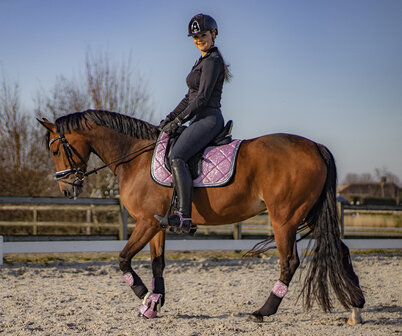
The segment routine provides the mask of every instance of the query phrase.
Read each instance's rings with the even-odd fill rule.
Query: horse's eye
[[[59,152],[59,150],[54,151],[52,152],[53,156],[57,156]]]

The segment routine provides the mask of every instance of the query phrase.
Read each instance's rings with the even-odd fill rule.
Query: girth
[[[221,132],[205,147],[214,146],[219,146],[227,144],[232,141],[232,137],[231,132],[233,124],[233,120],[229,120]],[[201,166],[203,158],[204,147],[198,153],[191,157],[188,163],[191,175],[194,180],[201,174]],[[187,126],[180,126],[175,133],[170,136],[167,144],[165,157],[164,158],[164,163],[167,170],[171,173],[171,170],[169,158],[173,147],[178,138]]]

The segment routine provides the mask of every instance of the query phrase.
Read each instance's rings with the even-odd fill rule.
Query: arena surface
[[[277,314],[259,323],[249,320],[247,314],[260,307],[265,301],[279,274],[278,256],[247,259],[223,259],[196,257],[183,260],[168,260],[165,275],[167,290],[166,303],[157,319],[147,320],[136,316],[141,304],[125,283],[116,260],[100,261],[86,261],[18,262],[6,263],[0,270],[0,335],[169,335],[192,336],[215,335],[354,335],[402,335],[402,271],[401,254],[352,255],[355,269],[359,276],[367,302],[362,314],[364,321],[363,325],[349,326],[345,323],[349,314],[334,299],[335,307],[333,313],[325,314],[316,306],[309,312],[304,311],[301,300],[295,302],[301,289],[298,270]],[[133,265],[149,288],[152,275],[149,261],[134,261]]]

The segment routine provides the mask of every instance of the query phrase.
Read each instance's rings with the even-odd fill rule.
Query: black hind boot
[[[169,216],[168,220],[171,231],[187,233],[194,236],[198,226],[192,225],[191,213],[192,207],[192,191],[193,193],[192,178],[188,166],[182,159],[173,159],[171,163],[171,167],[175,189],[177,193],[178,201],[178,210]]]

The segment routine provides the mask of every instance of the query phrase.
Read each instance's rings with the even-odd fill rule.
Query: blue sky
[[[270,133],[283,132],[298,134],[324,144],[331,149],[336,159],[341,180],[348,173],[374,172],[375,168],[386,168],[402,178],[402,0],[302,0],[196,1],[87,1],[0,0],[0,66],[8,78],[19,82],[24,106],[28,111],[33,108],[33,99],[40,88],[47,90],[52,87],[58,74],[70,78],[82,70],[87,49],[106,51],[117,62],[128,59],[131,53],[132,68],[144,78],[155,109],[153,122],[157,122],[175,107],[186,91],[185,77],[200,54],[187,36],[187,23],[192,16],[200,12],[212,15],[217,20],[219,28],[218,45],[233,74],[232,82],[224,86],[222,109],[226,120],[234,119],[234,136],[238,138],[250,138]]]

